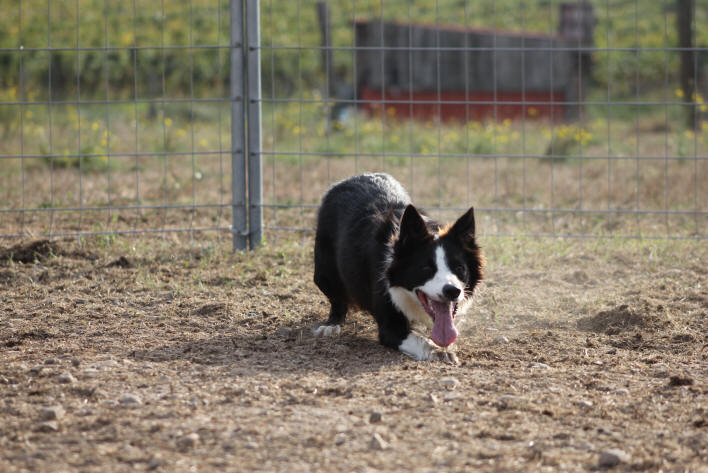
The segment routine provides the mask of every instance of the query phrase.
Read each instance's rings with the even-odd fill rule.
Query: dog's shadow
[[[339,336],[327,338],[314,338],[311,325],[296,324],[288,328],[284,327],[268,332],[256,334],[252,331],[247,331],[189,340],[167,343],[150,350],[138,350],[128,353],[132,359],[156,362],[168,362],[182,360],[204,365],[231,366],[238,374],[246,375],[267,372],[271,374],[322,372],[336,376],[355,375],[361,373],[378,371],[381,367],[409,363],[409,359],[399,352],[381,346],[370,330],[358,331],[356,326],[345,326]]]

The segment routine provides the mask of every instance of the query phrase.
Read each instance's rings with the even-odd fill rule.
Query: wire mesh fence
[[[204,231],[228,231],[231,224],[231,151],[229,65],[230,10],[228,1],[168,2],[80,0],[62,2],[21,0],[4,9],[0,37],[0,176],[0,237],[109,235],[116,234],[193,234]]]
[[[409,189],[415,203],[443,221],[474,205],[480,231],[484,235],[706,239],[708,219],[706,84],[708,49],[708,1],[599,0],[588,2],[500,0],[481,2],[442,0],[331,0],[327,2],[272,0],[203,0],[110,2],[98,0],[57,2],[21,0],[6,12],[0,34],[0,171],[0,237],[144,233],[197,235],[212,230],[219,236],[233,234],[235,246],[309,233],[313,230],[319,198],[334,181],[362,172],[389,172]]]
[[[482,233],[497,235],[538,235],[580,237],[635,237],[706,238],[706,127],[699,122],[704,113],[706,38],[695,26],[706,20],[706,4],[691,5],[691,44],[679,44],[678,15],[682,2],[600,1],[586,3],[497,0],[493,2],[329,1],[329,22],[323,22],[311,3],[262,1],[263,137],[265,225],[273,231],[312,230],[319,198],[330,183],[355,173],[374,171],[390,172],[408,188],[415,202],[445,221],[474,204]],[[692,90],[681,85],[682,54],[689,52]]]

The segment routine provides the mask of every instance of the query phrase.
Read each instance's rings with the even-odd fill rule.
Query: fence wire
[[[708,234],[708,169],[706,112],[708,41],[708,1],[596,0],[588,3],[533,0],[456,1],[450,0],[331,0],[325,3],[299,0],[182,0],[143,2],[18,0],[0,21],[0,238],[132,235],[234,235],[235,248],[258,244],[262,234],[271,241],[313,232],[320,197],[335,181],[363,172],[389,172],[401,181],[419,206],[441,220],[452,220],[471,205],[475,210],[482,235],[587,238],[646,238],[705,239]]]
[[[202,232],[228,233],[232,224],[230,124],[231,96],[229,86],[230,20],[228,0],[165,2],[110,2],[103,0],[63,2],[20,0],[4,12],[0,36],[0,175],[0,238],[41,237],[77,237],[123,235],[188,235],[189,239]]]
[[[708,2],[626,1],[561,2],[504,0],[490,2],[328,1],[329,22],[324,25],[312,2],[262,1],[262,43],[264,90],[260,100],[263,106],[264,225],[273,238],[293,232],[313,232],[320,197],[333,182],[361,172],[389,172],[408,188],[415,203],[442,220],[451,220],[472,205],[477,210],[478,228],[484,235],[589,238],[706,239],[706,137],[705,75],[708,38],[697,26],[708,19]],[[692,44],[679,43],[679,12],[689,7]],[[683,53],[689,53],[693,64],[690,88],[680,82]],[[583,39],[576,33],[589,25],[592,33]],[[538,77],[545,67],[545,84],[539,85]],[[570,9],[570,26],[562,15]]]

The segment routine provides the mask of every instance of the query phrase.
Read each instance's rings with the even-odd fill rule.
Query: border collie
[[[364,174],[337,183],[324,195],[318,216],[314,254],[314,282],[329,300],[331,307],[328,320],[314,331],[314,336],[333,336],[339,334],[349,307],[358,307],[371,313],[377,322],[380,342],[417,360],[438,360],[457,364],[457,356],[447,349],[458,336],[454,321],[467,310],[474,289],[482,277],[483,258],[475,240],[474,212],[472,207],[452,225],[444,227],[419,212],[411,203],[411,199],[401,184],[388,174]],[[430,338],[421,335],[421,330],[430,329]]]

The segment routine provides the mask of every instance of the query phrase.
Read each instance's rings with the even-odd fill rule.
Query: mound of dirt
[[[670,324],[669,320],[653,311],[649,304],[644,303],[643,307],[632,307],[627,304],[623,304],[609,310],[599,312],[595,316],[582,318],[578,322],[578,328],[582,330],[613,335],[626,331],[640,330],[652,332],[663,329]]]
[[[581,285],[586,285],[592,283],[591,279],[588,276],[585,272],[581,270],[577,270],[570,274],[565,275],[562,279],[567,282],[572,284]]]
[[[46,239],[25,242],[21,242],[9,248],[0,249],[0,261],[12,261],[24,263],[33,263],[36,261],[43,261],[52,255],[58,255],[60,252],[60,247],[55,243]]]
[[[132,268],[134,266],[133,265],[130,260],[129,260],[124,256],[120,256],[120,257],[105,266],[108,267]]]

